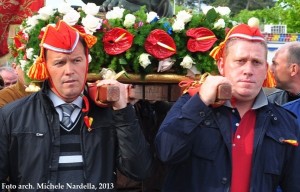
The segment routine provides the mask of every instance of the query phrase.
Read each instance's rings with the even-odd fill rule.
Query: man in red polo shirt
[[[299,127],[294,116],[280,106],[269,103],[262,89],[263,84],[267,76],[268,67],[267,60],[267,46],[264,38],[258,28],[242,24],[231,29],[222,43],[211,51],[211,55],[217,62],[220,75],[208,76],[196,94],[184,94],[172,107],[161,126],[156,137],[156,148],[160,159],[169,165],[169,169],[163,191],[177,192],[188,191],[222,192],[226,191],[237,192],[247,192],[251,191],[266,192],[275,191],[278,185],[285,191],[300,191],[300,151],[298,145],[300,138]],[[220,84],[231,84],[232,92],[232,98],[224,102],[216,107],[217,89]]]

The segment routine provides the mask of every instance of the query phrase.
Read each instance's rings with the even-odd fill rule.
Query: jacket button
[[[280,141],[282,144],[285,139],[282,137],[280,137],[279,139],[279,143]]]
[[[227,184],[227,180],[228,181],[226,177],[223,177],[221,183],[223,184]]]
[[[207,120],[204,122],[206,126],[208,126],[212,123],[208,120]]]
[[[205,113],[204,112],[200,112],[200,117],[205,117]]]

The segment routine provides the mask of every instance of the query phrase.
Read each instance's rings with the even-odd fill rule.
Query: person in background
[[[18,76],[14,69],[12,67],[4,66],[2,67],[0,67],[0,74],[2,77],[4,81],[4,86],[7,87],[16,83],[18,79]]]
[[[272,60],[271,70],[276,81],[276,87],[278,90],[268,95],[268,99],[270,102],[274,102],[280,105],[284,104],[290,101],[296,100],[296,99],[300,98],[300,42],[289,42],[280,47],[276,52]]]
[[[110,107],[100,107],[95,104],[87,92],[86,83],[88,68],[88,55],[89,49],[96,41],[96,37],[80,32],[76,29],[67,25],[64,21],[59,21],[55,26],[49,25],[45,28],[40,45],[41,46],[40,55],[28,72],[30,79],[44,80],[42,89],[37,92],[6,105],[0,109],[0,180],[2,187],[31,185],[31,191],[38,191],[52,189],[57,189],[61,191],[73,191],[78,186],[82,186],[79,191],[84,191],[88,189],[100,191],[115,191],[116,171],[118,170],[127,176],[135,180],[144,180],[150,174],[152,166],[152,158],[148,144],[143,135],[134,109],[128,97],[128,85],[120,83],[115,80],[103,80],[99,82],[98,86],[110,84],[120,87],[120,99],[112,103]]]
[[[0,76],[0,90],[2,90],[4,86],[4,81],[1,75]]]
[[[258,28],[240,24],[231,29],[222,43],[211,51],[211,55],[217,62],[220,75],[208,76],[199,89],[194,95],[188,88],[187,93],[182,95],[173,106],[162,123],[155,139],[156,148],[158,156],[168,167],[167,174],[163,190],[169,192],[192,191],[218,192],[229,191],[233,192],[250,191],[275,191],[279,185],[283,191],[300,191],[300,149],[298,145],[300,138],[300,131],[294,115],[280,106],[269,103],[262,89],[262,85],[267,76],[268,65],[267,60],[267,46],[264,38]],[[231,99],[216,104],[217,92],[217,86],[228,83],[232,88],[232,95]]]
[[[298,122],[300,125],[300,115],[299,110],[300,100],[299,102],[300,96],[300,83],[299,85],[300,79],[300,42],[290,42],[285,44],[276,51],[275,55],[272,60],[271,70],[276,81],[277,87],[276,85],[277,90],[274,92],[268,95],[268,100],[271,102],[276,103],[293,112],[297,117]],[[282,191],[279,187],[276,192],[280,192]]]
[[[300,125],[300,99],[296,99],[296,100],[291,101],[284,104],[282,106],[290,111],[292,111],[297,117],[298,124]]]
[[[0,108],[9,103],[16,100],[28,95],[32,93],[27,91],[26,90],[27,86],[29,86],[25,83],[24,74],[24,73],[20,66],[15,63],[13,63],[12,66],[15,70],[15,71],[18,75],[18,79],[16,83],[10,86],[9,86],[2,90],[0,90]]]

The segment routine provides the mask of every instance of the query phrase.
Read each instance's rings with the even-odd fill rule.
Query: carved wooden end
[[[180,87],[176,84],[152,84],[154,85],[148,84],[134,84],[128,91],[129,97],[133,99],[139,99],[153,101],[176,101],[177,99],[181,94],[182,93]],[[120,92],[119,88],[113,85],[105,85],[107,86],[102,86],[98,87],[98,97],[101,102],[106,103],[113,102],[118,100],[120,96]]]

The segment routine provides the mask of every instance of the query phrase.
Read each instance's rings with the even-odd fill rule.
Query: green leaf
[[[206,15],[206,18],[209,23],[214,23],[220,16],[215,10],[214,8],[213,8],[209,10]]]

